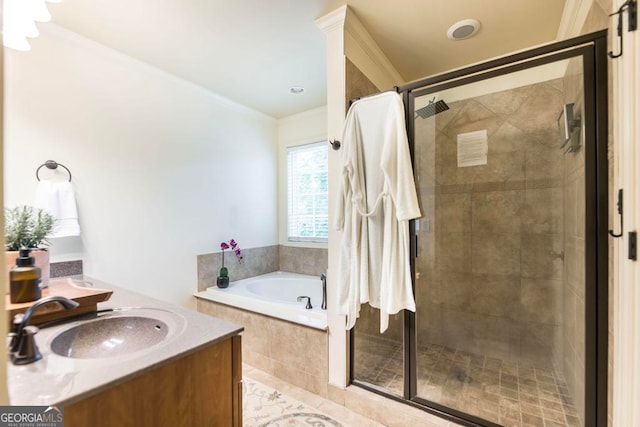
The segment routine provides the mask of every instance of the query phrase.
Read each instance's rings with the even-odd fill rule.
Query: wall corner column
[[[329,223],[327,286],[329,337],[328,342],[329,384],[344,389],[348,384],[348,339],[345,316],[336,314],[337,286],[337,272],[342,236],[342,232],[334,230],[332,226],[336,202],[335,194],[337,193],[340,170],[340,151],[329,150],[328,167]],[[346,84],[344,38],[344,29],[347,12],[346,5],[316,20],[316,25],[326,34],[327,74],[327,132],[329,140],[341,140],[346,111]]]

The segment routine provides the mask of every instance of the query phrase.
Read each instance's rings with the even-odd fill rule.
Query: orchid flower
[[[222,251],[223,268],[224,266],[224,250],[229,249],[231,248],[234,252],[238,260],[238,262],[241,262],[243,258],[241,251],[241,250],[238,244],[234,239],[230,239],[227,243],[227,241],[223,241],[220,243],[220,247]]]

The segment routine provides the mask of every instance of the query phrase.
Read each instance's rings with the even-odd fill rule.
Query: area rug
[[[342,424],[317,410],[252,379],[245,377],[243,391],[243,426],[248,427],[287,427],[298,426],[303,427],[307,426],[320,427],[343,427]]]

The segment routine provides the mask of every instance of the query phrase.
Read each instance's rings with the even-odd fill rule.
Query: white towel
[[[34,206],[44,210],[51,214],[54,219],[54,229],[49,237],[54,238],[80,235],[80,229],[78,219],[77,208],[73,188],[70,182],[52,182],[44,180],[38,182],[36,192]]]

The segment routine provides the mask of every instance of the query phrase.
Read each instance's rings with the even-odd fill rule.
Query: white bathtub
[[[327,317],[326,310],[321,310],[322,296],[322,285],[320,277],[286,272],[274,272],[263,275],[231,282],[227,289],[221,289],[214,286],[196,294],[197,297],[300,324],[322,330],[327,330]],[[313,308],[309,310],[305,309],[306,299],[300,302],[296,301],[298,296],[310,296]]]

